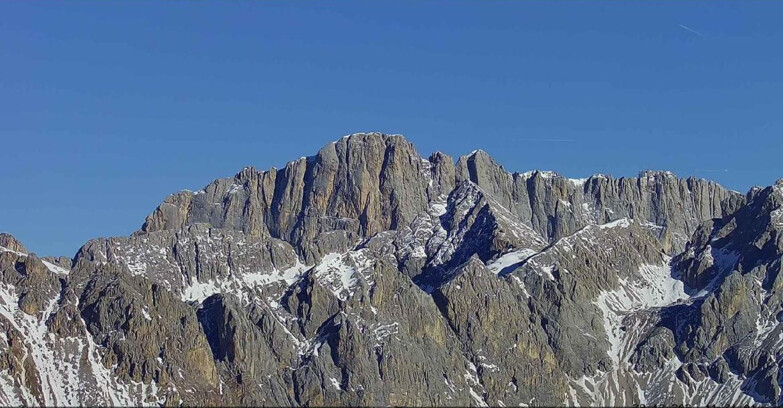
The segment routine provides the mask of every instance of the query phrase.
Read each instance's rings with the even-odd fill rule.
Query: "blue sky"
[[[0,186],[0,230],[12,233],[37,254],[72,255],[86,240],[99,236],[127,235],[140,227],[145,216],[170,193],[186,188],[199,189],[215,178],[230,176],[248,164],[263,169],[315,152],[331,140],[362,130],[405,134],[424,156],[439,149],[455,157],[481,147],[510,170],[548,169],[576,178],[599,172],[631,177],[643,169],[663,169],[715,180],[732,189],[744,191],[753,185],[768,185],[783,176],[781,161],[783,150],[783,30],[781,2],[401,2],[38,2],[0,1]]]

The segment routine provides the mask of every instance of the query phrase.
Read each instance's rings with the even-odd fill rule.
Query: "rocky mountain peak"
[[[28,253],[27,249],[13,236],[7,233],[0,233],[0,246],[9,250],[24,253]]]
[[[678,177],[674,173],[670,171],[652,170],[644,170],[639,172],[639,178],[662,178],[675,179]]]
[[[703,179],[682,179],[669,172],[645,171],[629,179],[597,174],[585,179],[570,179],[550,171],[511,173],[481,149],[455,159],[439,151],[424,159],[403,136],[361,132],[330,142],[314,154],[265,171],[246,166],[234,176],[215,180],[199,191],[182,191],[168,197],[147,218],[141,229],[128,237],[100,238],[87,242],[72,260],[34,257],[8,234],[0,234],[0,405],[394,405],[477,406],[688,404],[697,405],[780,404],[783,339],[780,260],[783,256],[782,183],[742,195]]]
[[[509,173],[485,151],[478,150],[459,158],[455,164],[452,158],[438,151],[425,160],[403,136],[378,133],[356,133],[327,144],[314,155],[290,162],[281,170],[257,171],[252,168],[243,169],[232,179],[219,179],[197,192],[181,192],[169,197],[148,217],[141,231],[175,230],[193,223],[207,223],[218,228],[232,228],[253,235],[274,237],[292,243],[309,262],[331,250],[348,248],[357,241],[387,229],[397,229],[406,225],[433,202],[452,193],[461,182],[470,180],[515,216],[549,240],[568,235],[590,223],[611,221],[623,217],[638,218],[663,227],[661,237],[680,250],[700,220],[722,216],[735,210],[745,200],[740,194],[728,191],[714,183],[695,179],[679,179],[670,172],[643,171],[638,179],[615,179],[599,174],[586,179],[569,179],[552,172]],[[673,202],[683,202],[686,206],[681,212]]]

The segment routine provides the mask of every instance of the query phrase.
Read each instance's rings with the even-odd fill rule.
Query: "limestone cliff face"
[[[508,173],[485,152],[477,151],[458,160],[456,172],[457,180],[470,180],[492,196],[502,205],[545,237],[552,240],[567,236],[586,225],[609,222],[623,218],[632,218],[639,221],[654,224],[660,227],[659,236],[669,245],[681,250],[693,230],[704,220],[716,218],[733,212],[746,201],[742,195],[727,190],[713,182],[694,178],[680,179],[668,172],[644,171],[636,178],[625,178],[615,179],[609,176],[595,175],[585,179],[567,179],[553,172]]]
[[[292,243],[309,264],[328,252],[345,250],[361,239],[386,230],[396,230],[407,225],[434,200],[450,193],[463,182],[470,181],[515,216],[516,220],[529,226],[550,241],[566,236],[587,225],[608,222],[627,217],[659,226],[659,236],[669,251],[682,250],[691,232],[703,221],[734,212],[746,199],[740,194],[726,190],[715,183],[699,179],[679,179],[667,172],[644,172],[637,178],[613,178],[599,174],[583,180],[567,179],[552,172],[508,173],[485,152],[480,150],[459,158],[456,164],[445,154],[435,153],[428,159],[421,158],[412,145],[401,137],[378,134],[356,134],[327,145],[314,156],[289,162],[283,170],[258,171],[248,167],[231,179],[218,179],[199,192],[184,191],[171,196],[148,217],[141,231],[176,230],[186,225],[207,223],[214,227],[239,230],[249,235],[275,237]]]
[[[783,246],[783,179],[774,185],[754,193],[748,204],[731,215],[706,222],[696,231],[686,250],[675,258],[675,264],[683,279],[694,291],[698,300],[682,312],[678,327],[672,331],[676,352],[702,375],[682,375],[690,381],[703,376],[724,382],[738,372],[742,379],[742,388],[754,396],[756,401],[779,405],[783,402],[780,379],[783,374],[783,360],[780,347],[783,343],[783,327],[779,324],[783,319],[783,277],[780,273]],[[664,321],[662,325],[672,326],[674,322]]]
[[[132,236],[90,240],[73,258],[38,258],[7,233],[0,236],[0,405],[427,405],[440,406],[698,404],[781,404],[783,299],[780,294],[782,184],[741,195],[704,180],[680,179],[667,172],[643,172],[636,179],[598,175],[575,181],[550,172],[509,173],[482,150],[454,159],[438,151],[425,159],[403,137],[371,133],[351,135],[325,146],[317,154],[265,172],[247,168],[230,178],[216,180],[198,192],[184,191],[168,197]]]
[[[330,251],[345,250],[359,239],[384,230],[396,229],[408,224],[415,215],[427,207],[432,164],[418,155],[412,145],[402,137],[373,134],[358,134],[324,146],[316,155],[289,162],[283,170],[257,171],[252,168],[246,168],[231,179],[218,179],[199,192],[182,192],[170,197],[148,217],[141,231],[148,232],[177,229],[196,223],[208,223],[214,227],[239,230],[251,236],[269,236],[282,239],[297,246],[306,261],[311,262]]]

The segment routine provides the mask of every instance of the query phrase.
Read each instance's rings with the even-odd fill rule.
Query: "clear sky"
[[[783,2],[438,2],[434,1],[366,2],[43,2],[1,1],[0,6],[0,229],[18,236],[29,249],[41,255],[72,255],[90,237],[126,235],[139,228],[145,216],[172,191],[201,188],[215,178],[230,176],[248,164],[263,169],[315,152],[323,145],[346,134],[373,130],[406,135],[424,156],[438,149],[456,157],[481,147],[511,171],[553,170],[573,178],[599,172],[631,177],[643,169],[664,169],[714,180],[739,191],[783,177]]]

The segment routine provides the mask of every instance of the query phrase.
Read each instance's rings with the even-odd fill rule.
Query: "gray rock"
[[[3,247],[13,251],[24,253],[28,253],[27,249],[13,236],[7,233],[0,233],[0,247]]]
[[[247,167],[233,177],[216,180],[200,191],[175,193],[149,215],[141,229],[128,237],[100,238],[86,243],[73,258],[37,258],[7,233],[0,238],[0,405],[226,405],[435,406],[703,404],[780,404],[783,286],[780,267],[783,256],[783,182],[742,195],[701,179],[680,179],[667,172],[642,172],[636,179],[599,175],[576,181],[551,172],[509,173],[482,150],[455,160],[439,151],[424,160],[403,137],[372,133],[348,136],[278,170],[260,171]]]

